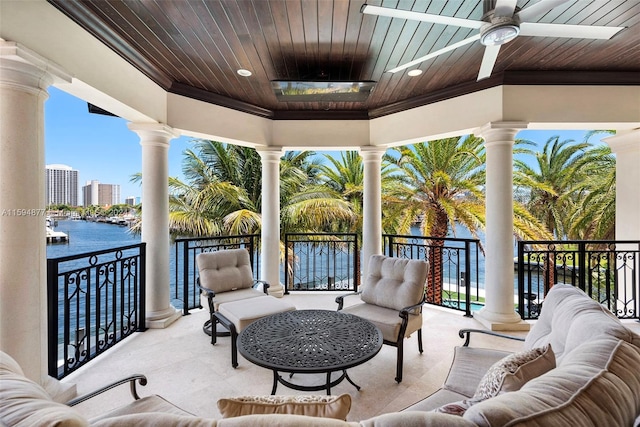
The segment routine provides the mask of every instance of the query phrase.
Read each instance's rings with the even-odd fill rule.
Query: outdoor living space
[[[247,395],[266,395],[270,394],[273,377],[270,370],[254,365],[240,356],[238,369],[231,368],[229,337],[220,337],[214,347],[202,330],[202,325],[208,318],[208,310],[195,310],[165,329],[151,329],[128,338],[63,380],[66,383],[75,383],[80,394],[85,393],[130,374],[144,374],[148,379],[148,385],[137,390],[142,396],[158,394],[185,410],[200,416],[221,417],[215,402],[220,398]],[[453,355],[454,347],[462,344],[457,331],[462,328],[483,328],[478,321],[451,310],[425,305],[423,328],[424,353],[419,355],[416,335],[405,341],[403,381],[398,384],[394,379],[396,359],[396,349],[385,344],[373,359],[349,370],[350,377],[363,388],[359,391],[346,381],[333,388],[332,395],[350,394],[353,400],[348,420],[363,420],[377,415],[401,410],[427,396],[439,388],[447,375]],[[90,418],[131,402],[131,397],[126,386],[121,386],[76,407]],[[330,292],[297,292],[283,297],[300,309],[336,309],[335,297],[342,293]],[[521,342],[506,342],[493,337],[474,337],[473,345],[513,350],[521,349]],[[324,375],[296,375],[296,380],[317,384],[323,382]],[[279,385],[276,395],[306,394]],[[629,323],[640,333],[640,322]],[[513,334],[524,336],[524,331]]]

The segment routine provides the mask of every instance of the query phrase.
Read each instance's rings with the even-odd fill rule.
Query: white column
[[[631,131],[621,132],[614,136],[602,139],[611,147],[612,152],[616,155],[616,200],[615,223],[615,240],[627,240],[640,241],[640,166],[640,128]],[[618,295],[623,296],[634,295],[640,282],[640,273],[637,269],[638,261],[635,262],[636,270],[632,269],[629,260],[625,262],[618,260],[618,271],[619,277],[627,277],[627,289],[619,289]],[[626,245],[618,243],[617,250],[637,250],[637,245],[632,244]],[[636,289],[632,289],[635,281]]]
[[[280,191],[279,168],[282,149],[266,148],[258,148],[258,152],[261,157],[262,169],[262,188],[261,211],[262,218],[261,239],[261,266],[260,279],[270,283],[269,294],[281,298],[284,294],[284,288],[280,281]]]
[[[164,328],[180,317],[180,312],[170,305],[170,270],[169,265],[170,247],[169,224],[168,185],[168,159],[169,141],[177,136],[173,129],[163,124],[147,123],[129,123],[128,128],[139,135],[142,149],[142,241],[146,243],[146,326],[150,328]]]
[[[21,366],[27,377],[41,384],[47,383],[47,311],[45,205],[44,105],[48,95],[45,89],[55,81],[70,81],[70,77],[54,64],[14,43],[0,40],[0,349],[13,357]]]
[[[500,122],[486,124],[478,133],[485,139],[486,161],[486,249],[485,266],[485,306],[473,316],[491,330],[528,330],[529,324],[521,320],[514,308],[514,270],[513,259],[514,255],[513,206],[513,146],[517,132],[521,129],[527,127],[526,123]]]
[[[368,264],[370,256],[382,253],[382,223],[381,190],[381,169],[382,157],[386,150],[378,147],[362,147],[360,151],[363,161],[364,182],[363,185],[363,220],[361,262],[361,276],[365,278],[368,271]]]
[[[640,128],[629,132],[622,133],[603,139],[611,148],[616,157],[616,240],[640,240]]]

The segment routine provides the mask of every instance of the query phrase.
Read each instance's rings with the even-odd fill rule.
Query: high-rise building
[[[91,181],[87,181],[85,186],[82,187],[83,199],[83,206],[89,206],[93,205],[102,206],[109,206],[120,203],[120,186],[116,184],[101,184],[96,179]]]
[[[54,164],[50,165],[46,165],[46,206],[63,204],[71,206],[78,206],[78,170],[73,170],[70,166],[59,164]]]
[[[125,204],[129,205],[130,206],[134,206],[139,203],[136,203],[137,198],[134,196],[130,196],[125,199]]]

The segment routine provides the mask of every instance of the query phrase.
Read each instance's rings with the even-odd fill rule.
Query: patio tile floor
[[[187,411],[203,417],[221,417],[215,402],[222,397],[246,395],[269,395],[272,383],[272,371],[251,364],[240,355],[238,369],[231,368],[229,337],[220,338],[215,346],[210,345],[210,338],[203,334],[201,326],[209,315],[205,310],[194,310],[191,315],[183,317],[166,329],[151,329],[129,338],[63,380],[77,385],[78,393],[82,394],[130,374],[139,373],[148,376],[147,387],[139,387],[140,395],[158,394]],[[478,322],[459,313],[426,305],[424,311],[423,343],[425,352],[419,355],[416,334],[405,341],[403,383],[394,382],[396,349],[385,345],[372,360],[349,370],[349,376],[363,388],[359,391],[346,381],[333,388],[332,394],[350,393],[353,401],[348,420],[362,420],[381,414],[400,410],[427,396],[440,387],[446,376],[453,356],[454,347],[463,343],[456,332],[461,328],[483,328]],[[75,407],[88,417],[96,416],[132,401],[127,387],[120,387]],[[335,310],[335,293],[295,293],[285,297],[299,309],[317,308]],[[473,345],[512,350],[520,349],[521,343],[479,336],[472,341]],[[305,375],[303,381],[313,383],[324,382],[323,376]],[[276,394],[304,394],[279,385]],[[640,322],[628,323],[636,332],[640,332]],[[523,332],[513,333],[524,336]]]

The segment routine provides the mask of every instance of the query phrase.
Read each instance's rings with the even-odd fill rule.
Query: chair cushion
[[[428,268],[427,261],[393,258],[374,254],[370,259],[368,267],[369,271],[362,289],[361,299],[367,303],[397,310],[419,303],[422,299],[424,291]]]
[[[351,397],[348,393],[337,396],[306,395],[286,396],[242,396],[231,398],[225,398],[218,400],[217,404],[223,418],[229,418],[253,414],[292,414],[345,420],[351,408]]]
[[[252,288],[254,281],[250,261],[249,252],[245,249],[233,249],[231,250],[223,250],[215,252],[204,252],[197,255],[196,260],[199,272],[200,284],[204,287],[213,290],[216,294],[245,288]]]
[[[365,319],[376,325],[381,331],[383,335],[383,339],[392,342],[397,342],[402,320],[397,310],[391,309],[375,305],[363,303],[359,303],[351,306],[345,307],[342,312],[352,314]],[[422,327],[422,313],[409,315],[408,323],[405,335],[407,337]]]
[[[243,330],[254,321],[267,316],[283,312],[296,310],[296,307],[291,303],[283,299],[265,295],[264,294],[260,297],[246,300],[230,302],[219,305],[218,312],[234,324],[238,333]]]
[[[227,292],[217,293],[214,298],[214,308],[217,312],[221,304],[244,300],[251,298],[259,298],[267,296],[263,291],[258,290],[254,288],[245,288],[237,290],[231,292]],[[206,307],[206,302],[202,305]]]

